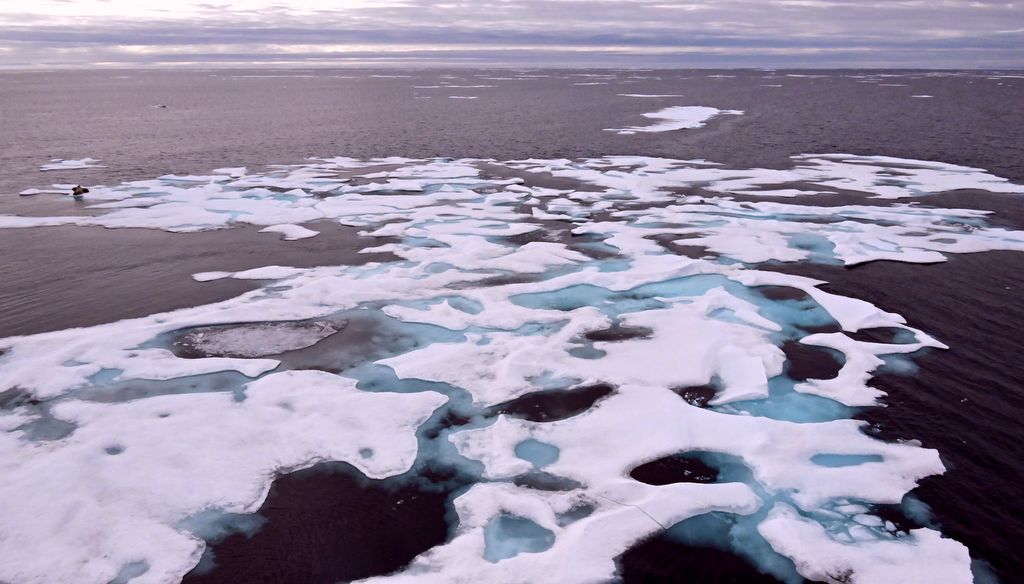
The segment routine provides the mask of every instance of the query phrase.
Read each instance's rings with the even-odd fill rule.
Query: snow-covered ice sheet
[[[207,176],[170,176],[90,189],[95,216],[0,217],[0,228],[89,225],[195,231],[254,224],[290,237],[308,235],[300,223],[335,220],[383,241],[361,251],[394,253],[397,262],[305,268],[278,266],[194,274],[199,282],[230,278],[262,282],[263,287],[223,302],[90,327],[0,340],[0,395],[15,395],[0,412],[0,498],[20,504],[0,518],[0,582],[109,582],[128,567],[143,571],[133,582],[173,582],[197,563],[204,547],[196,517],[215,522],[222,513],[255,513],[275,475],[326,460],[347,461],[369,477],[390,477],[440,463],[477,480],[453,501],[458,521],[448,542],[418,556],[408,568],[375,582],[594,582],[615,577],[615,558],[640,540],[689,520],[725,513],[744,535],[717,541],[788,583],[804,577],[833,582],[970,582],[970,555],[964,546],[929,529],[899,531],[877,517],[874,506],[898,504],[921,478],[945,472],[937,452],[909,443],[886,443],[865,434],[855,408],[876,406],[883,393],[868,383],[887,357],[947,347],[879,306],[822,290],[820,281],[757,268],[764,262],[944,261],[946,254],[998,249],[1024,250],[1024,233],[990,226],[983,211],[927,207],[926,195],[960,187],[1019,194],[1024,188],[982,170],[935,162],[836,154],[796,156],[791,169],[733,169],[705,161],[622,156],[581,160],[322,159],[251,174],[244,167],[220,169]],[[498,412],[507,403],[553,389],[564,395],[601,383],[614,389],[578,414],[546,422]],[[633,468],[677,454],[709,457],[721,471],[714,482],[650,485],[629,477]],[[840,372],[832,379],[792,380],[782,348],[789,341],[833,356]],[[829,207],[799,204],[802,198],[841,191],[881,200]],[[899,344],[858,341],[850,333],[879,326],[902,331]],[[578,189],[546,189],[520,177],[536,173],[578,182]],[[430,434],[421,431],[428,419],[451,411],[467,421]],[[323,360],[315,368],[294,370],[284,354],[306,350]],[[672,252],[673,245],[702,247],[696,258]],[[687,397],[693,387],[714,393],[702,402]],[[363,326],[346,342],[346,322]],[[345,376],[326,373],[345,361]],[[559,488],[539,488],[536,476]],[[764,291],[783,287],[783,299]]]

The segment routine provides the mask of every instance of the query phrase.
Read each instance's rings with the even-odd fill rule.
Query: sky
[[[317,66],[708,67],[1024,68],[1024,0],[729,0],[707,1],[635,0],[497,0],[430,2],[419,0],[167,0],[0,0],[0,68],[250,66]]]

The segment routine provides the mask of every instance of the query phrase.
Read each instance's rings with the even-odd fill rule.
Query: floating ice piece
[[[652,133],[697,128],[703,127],[710,119],[720,115],[742,115],[744,111],[736,110],[721,110],[716,108],[703,106],[674,106],[654,112],[641,114],[645,117],[662,121],[653,125],[622,128],[609,128],[605,130],[624,135],[639,133]]]
[[[788,198],[811,195],[830,194],[834,194],[834,192],[828,191],[811,191],[799,189],[764,189],[760,190],[753,190],[749,191],[739,190],[733,190],[732,193],[736,194],[756,196]]]
[[[274,265],[237,272],[232,273],[232,277],[237,279],[252,280],[278,280],[291,277],[295,275],[303,273],[305,270],[301,268],[296,268]]]
[[[216,174],[225,174],[233,178],[239,178],[247,174],[247,167],[226,167],[222,168],[214,169],[212,172]]]
[[[88,158],[82,159],[52,159],[51,162],[40,167],[40,171],[49,171],[72,170],[95,168],[103,168],[103,166],[97,164],[101,160]]]
[[[26,196],[30,196],[40,194],[66,194],[68,191],[68,189],[63,189],[51,188],[47,189],[29,188],[19,192],[19,195]]]
[[[227,278],[232,276],[233,272],[214,271],[212,272],[205,272],[193,274],[192,278],[198,282],[204,282]]]
[[[618,96],[640,98],[661,98],[678,97],[682,97],[682,95],[676,94],[617,94]]]
[[[298,225],[290,224],[278,224],[266,227],[260,230],[261,233],[279,233],[283,235],[282,239],[290,241],[304,239],[314,237],[320,233],[318,232]]]
[[[867,406],[875,404],[877,398],[884,393],[867,385],[873,371],[885,363],[878,355],[909,354],[928,347],[945,349],[949,347],[919,331],[915,331],[918,342],[898,344],[869,343],[855,340],[841,333],[822,333],[805,336],[800,342],[806,344],[831,348],[844,354],[844,364],[835,378],[826,380],[812,379],[795,386],[796,391],[823,396],[850,406]]]
[[[909,96],[912,98],[931,98],[935,97],[931,95],[922,94],[920,95],[915,95]]]
[[[447,97],[450,99],[472,100],[478,99],[479,96],[467,96],[455,95],[451,95]]]

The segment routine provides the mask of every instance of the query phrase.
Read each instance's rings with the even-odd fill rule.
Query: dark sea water
[[[865,83],[865,71],[619,71],[610,78],[583,77],[593,71],[541,71],[546,76],[507,81],[508,71],[213,70],[0,73],[0,213],[55,215],[86,212],[58,196],[18,197],[19,190],[56,183],[108,184],[169,174],[203,173],[218,167],[297,163],[311,156],[387,157],[562,158],[632,155],[711,160],[741,167],[786,167],[794,154],[835,152],[932,160],[977,167],[1018,182],[1024,181],[1024,81],[980,72],[888,72]],[[909,325],[927,331],[952,348],[918,356],[916,372],[880,374],[873,383],[888,393],[883,408],[870,408],[861,415],[882,439],[916,439],[940,452],[949,472],[925,480],[912,494],[929,507],[943,533],[962,542],[1005,583],[1019,582],[1024,570],[1024,519],[1020,511],[1024,486],[1024,302],[1024,254],[1011,251],[950,255],[947,263],[931,265],[875,262],[853,268],[800,264],[769,268],[826,280],[826,290],[863,299],[906,317]],[[146,230],[63,227],[0,231],[0,337],[90,325],[228,298],[252,287],[237,280],[196,284],[187,275],[206,270],[239,270],[266,264],[305,266],[369,261],[352,253],[368,244],[352,229],[334,228],[310,240],[285,243],[255,236],[249,228],[185,235]],[[371,483],[343,465],[327,465],[278,479],[261,514],[267,520],[255,535],[232,534],[213,546],[218,568],[186,578],[192,582],[333,582],[391,572],[445,538],[450,495],[463,486],[459,477],[440,474],[432,485]],[[691,547],[665,535],[636,546],[619,559],[626,582],[750,582],[773,581],[728,552]],[[744,110],[744,116],[723,117],[696,131],[619,135],[602,129],[639,123],[637,115],[672,105],[698,105]],[[995,210],[991,223],[1024,229],[1024,200],[1012,196],[958,192],[931,197],[924,205]],[[106,168],[41,173],[38,168],[53,158],[77,159],[98,158]],[[489,88],[415,88],[443,82]],[[621,93],[682,95],[663,98],[621,98]],[[449,99],[449,95],[478,96],[475,100]]]

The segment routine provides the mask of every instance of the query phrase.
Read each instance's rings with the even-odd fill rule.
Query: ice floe
[[[76,170],[94,168],[100,168],[104,167],[98,164],[100,160],[91,158],[75,159],[66,159],[53,159],[47,164],[41,166],[39,170],[44,171]]]
[[[759,268],[781,262],[861,263],[880,259],[928,263],[952,254],[997,249],[1024,250],[1024,233],[991,226],[984,211],[928,207],[926,195],[961,188],[1020,194],[1024,188],[982,170],[928,161],[827,153],[795,157],[789,169],[736,169],[706,161],[622,156],[580,160],[322,159],[250,173],[241,167],[90,188],[92,216],[0,217],[0,228],[89,225],[195,231],[257,224],[288,239],[315,234],[300,223],[335,221],[382,240],[362,252],[392,252],[398,261],[308,268],[269,265],[247,270],[196,273],[194,280],[247,279],[263,286],[226,301],[85,328],[0,339],[0,397],[0,485],[0,497],[20,504],[0,518],[0,580],[13,582],[109,582],[128,569],[140,583],[175,581],[197,564],[204,549],[200,523],[258,510],[275,475],[329,460],[346,461],[374,479],[446,464],[475,479],[455,499],[451,540],[418,556],[407,569],[372,579],[377,582],[593,582],[615,578],[617,558],[630,546],[683,522],[725,514],[735,531],[715,541],[787,582],[806,578],[836,582],[971,582],[968,549],[930,529],[894,530],[874,512],[874,505],[897,505],[919,480],[945,471],[937,452],[913,443],[889,443],[871,437],[852,415],[885,395],[868,382],[887,359],[947,346],[869,302],[828,292],[821,281]],[[670,455],[698,458],[717,470],[707,481],[651,485],[629,476],[635,468]],[[786,346],[834,354],[838,371],[832,378],[791,378]],[[590,396],[568,412],[529,415],[521,404],[555,403],[576,392]],[[847,334],[880,326],[900,332],[900,342],[865,342]],[[799,203],[840,192],[874,200],[835,206]],[[533,177],[560,179],[559,188],[534,184]],[[425,423],[443,417],[451,423],[425,433]]]
[[[616,94],[623,97],[646,98],[661,98],[678,97],[682,97],[682,95],[676,94]]]
[[[637,126],[622,128],[609,128],[605,130],[624,135],[640,133],[656,133],[685,129],[702,128],[708,121],[717,116],[724,115],[743,115],[742,110],[721,110],[717,108],[702,106],[673,106],[654,112],[641,114],[645,117],[659,121],[651,125],[645,126]]]
[[[283,240],[297,240],[315,237],[319,232],[297,225],[289,224],[279,224],[266,227],[260,230],[261,233],[265,232],[270,233],[280,233]]]

